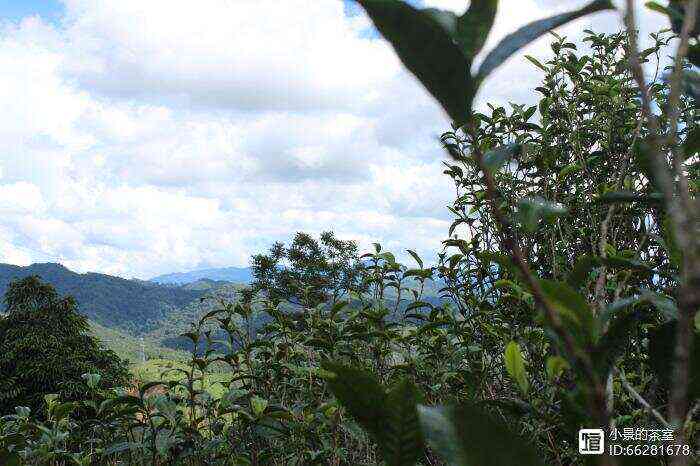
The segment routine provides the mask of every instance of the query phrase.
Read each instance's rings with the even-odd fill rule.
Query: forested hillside
[[[155,359],[181,360],[186,357],[186,354],[175,349],[164,346],[159,340],[148,336],[142,337],[136,337],[118,329],[105,327],[90,320],[90,333],[100,341],[103,346],[113,351],[121,358],[133,365],[137,365],[142,363],[144,359],[148,360]]]
[[[0,293],[5,293],[10,281],[35,275],[54,286],[59,294],[72,296],[76,299],[80,312],[96,323],[105,327],[118,329],[135,336],[141,335],[157,329],[161,323],[182,308],[197,300],[205,294],[206,290],[164,286],[144,281],[132,280],[96,273],[78,274],[59,264],[47,263],[23,267],[5,264],[0,264]]]
[[[226,303],[236,302],[245,285],[203,278],[191,282],[184,280],[182,285],[163,285],[147,281],[133,280],[97,273],[78,274],[59,264],[47,263],[23,267],[0,263],[0,293],[4,293],[10,282],[17,279],[35,275],[54,286],[59,294],[73,296],[77,301],[79,311],[89,318],[97,336],[105,339],[108,347],[132,362],[140,357],[141,349],[140,336],[144,339],[147,355],[152,357],[171,356],[181,356],[175,350],[188,350],[191,344],[179,335],[187,331],[191,323],[207,313]],[[422,299],[436,305],[440,303],[438,282],[426,280]],[[385,298],[392,300],[396,297],[396,290],[389,289]],[[254,328],[258,328],[265,322],[263,317],[254,323]],[[231,268],[222,270],[243,270],[252,277],[252,270]],[[406,303],[402,302],[398,309],[405,309]]]

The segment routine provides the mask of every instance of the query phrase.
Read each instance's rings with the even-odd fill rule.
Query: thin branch
[[[687,3],[686,12],[680,36],[680,42],[676,51],[676,55],[674,61],[674,68],[669,84],[670,90],[668,102],[669,119],[668,146],[672,148],[673,155],[672,160],[672,165],[680,186],[679,193],[682,205],[687,212],[690,207],[688,181],[683,169],[683,162],[684,158],[678,146],[678,131],[680,112],[680,104],[681,86],[683,78],[685,58],[688,52],[690,31],[694,28],[696,21],[698,2],[697,0],[691,0]]]
[[[697,264],[697,245],[694,236],[696,229],[696,218],[691,205],[681,158],[678,153],[677,140],[681,83],[684,60],[687,54],[690,31],[694,28],[698,4],[698,0],[691,0],[685,4],[685,14],[680,36],[680,41],[675,58],[675,67],[670,83],[670,94],[668,104],[668,112],[670,129],[664,144],[671,147],[672,155],[673,173],[680,183],[678,198],[676,198],[676,186],[668,164],[665,148],[661,140],[661,131],[655,116],[652,112],[650,98],[639,57],[633,0],[627,0],[625,20],[629,39],[629,58],[633,75],[640,88],[644,115],[648,122],[652,152],[651,160],[655,175],[663,193],[674,229],[674,235],[678,244],[685,253],[684,261],[681,272],[681,285],[679,293],[679,315],[676,327],[676,338],[673,361],[673,372],[669,408],[669,415],[672,425],[684,436],[683,422],[688,412],[689,350],[691,339],[691,318],[700,305],[700,268]],[[671,465],[678,466],[687,464],[687,458],[679,456],[673,458]]]
[[[608,209],[607,214],[600,227],[599,251],[600,257],[605,258],[607,257],[607,247],[609,227],[615,210],[615,204],[611,204]],[[596,282],[595,289],[595,303],[599,314],[602,313],[605,307],[605,282],[607,274],[607,268],[603,265],[600,269]]]
[[[679,209],[675,208],[676,202],[674,191],[674,184],[660,140],[661,131],[655,114],[653,113],[649,87],[646,83],[640,57],[637,33],[634,0],[626,0],[626,8],[624,20],[627,31],[629,49],[628,50],[628,57],[630,64],[630,70],[639,89],[642,106],[642,113],[647,122],[649,134],[648,142],[651,149],[651,161],[653,168],[654,174],[664,197],[665,202],[668,207],[675,225],[684,225],[684,220]],[[686,248],[688,244],[687,238],[680,232],[676,232],[678,243],[682,248]]]
[[[670,428],[670,423],[638,393],[629,383],[626,378],[623,372],[620,371],[616,368],[614,368],[614,373],[620,378],[620,382],[622,386],[638,403],[662,425],[667,428]]]

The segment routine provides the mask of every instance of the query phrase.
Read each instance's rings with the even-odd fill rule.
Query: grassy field
[[[105,347],[109,348],[122,358],[126,360],[133,365],[142,363],[142,345],[140,339],[126,334],[118,330],[107,328],[96,323],[90,321],[92,334],[101,340]],[[147,338],[143,343],[143,349],[147,360],[154,359],[182,360],[188,357],[187,353],[177,350],[160,346]]]

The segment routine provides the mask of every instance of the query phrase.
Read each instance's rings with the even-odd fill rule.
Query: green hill
[[[24,267],[0,263],[0,294],[4,295],[6,289],[11,281],[33,275],[37,275],[43,280],[52,284],[61,295],[72,295],[78,303],[80,312],[87,316],[90,320],[106,328],[117,329],[133,336],[139,336],[155,330],[174,313],[203,296],[207,290],[202,289],[165,286],[138,280],[132,280],[96,273],[78,274],[59,264],[48,263],[44,264],[34,264]]]
[[[143,339],[129,335],[116,329],[105,327],[94,322],[90,322],[92,334],[101,340],[104,346],[112,350],[122,358],[135,365],[143,363],[143,357],[149,361],[153,359],[182,360],[188,356],[185,352],[161,346],[157,340],[151,338],[145,337]]]
[[[103,274],[91,273],[82,274],[76,273],[59,264],[48,263],[31,265],[24,267],[0,263],[0,292],[3,296],[9,284],[14,280],[33,275],[37,275],[55,287],[60,295],[71,295],[77,300],[80,312],[88,317],[94,334],[108,347],[125,359],[133,363],[141,362],[143,349],[147,359],[181,359],[187,355],[182,350],[189,347],[178,335],[188,330],[191,323],[223,302],[235,300],[237,293],[245,286],[227,282],[204,279],[182,285],[163,285],[151,282],[126,279]],[[0,307],[0,312],[4,311],[4,302]]]

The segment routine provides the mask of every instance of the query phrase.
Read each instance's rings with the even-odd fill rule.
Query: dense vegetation
[[[471,63],[484,45],[498,2],[474,0],[464,15],[415,8],[395,0],[359,0],[381,33],[393,45],[402,61],[440,103],[455,123],[441,139],[451,158],[444,169],[458,191],[449,211],[455,216],[434,266],[410,250],[411,266],[398,263],[395,255],[376,244],[371,252],[359,256],[356,245],[326,232],[317,239],[304,233],[252,259],[253,284],[219,300],[182,335],[191,350],[187,363],[158,363],[160,379],[128,390],[104,388],[100,370],[85,374],[84,395],[79,401],[36,390],[46,401],[43,406],[19,407],[0,421],[0,462],[33,464],[253,464],[407,465],[682,464],[697,462],[700,421],[700,318],[700,228],[698,199],[700,172],[696,75],[688,68],[699,63],[695,24],[698,2],[670,2],[669,6],[651,5],[668,15],[673,29],[653,36],[653,47],[638,52],[636,34],[586,34],[587,52],[557,36],[549,59],[527,58],[543,75],[538,106],[490,107],[486,114],[472,111],[471,99],[491,71],[533,38],[579,16],[613,6],[598,0],[579,10],[530,25],[503,40],[472,75]],[[579,456],[576,433],[582,426],[627,429],[651,426],[668,430],[682,448],[672,453],[662,448],[655,457]],[[427,299],[424,291],[438,283],[440,299]],[[626,15],[628,32],[635,27],[631,0]],[[648,83],[641,63],[657,70]],[[663,65],[670,53],[675,62]]]
[[[43,283],[34,276],[12,283],[4,296],[8,314],[0,320],[0,412],[6,413],[11,411],[17,406],[24,406],[40,413],[46,395],[51,394],[63,400],[74,401],[82,399],[87,392],[87,384],[82,375],[94,373],[103,374],[102,381],[105,388],[125,385],[129,380],[126,366],[114,353],[99,346],[99,342],[87,334],[89,329],[86,318],[76,312],[76,304],[72,297],[59,298],[52,286]]]

